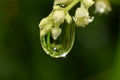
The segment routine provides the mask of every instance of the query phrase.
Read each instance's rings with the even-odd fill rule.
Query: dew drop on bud
[[[75,33],[75,27],[73,23],[70,24],[64,23],[63,24],[62,23],[60,27],[62,30],[62,32],[59,37],[55,40],[52,38],[51,32],[47,32],[49,33],[43,37],[40,36],[41,44],[45,52],[52,57],[57,58],[64,57],[69,53],[72,48],[74,43]]]

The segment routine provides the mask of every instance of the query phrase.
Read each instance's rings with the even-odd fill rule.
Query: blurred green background
[[[95,20],[90,25],[85,28],[76,28],[76,34],[75,43],[71,51],[67,56],[66,58],[54,59],[47,55],[43,50],[40,44],[39,31],[38,25],[40,20],[44,17],[46,17],[50,12],[52,10],[53,0],[4,0],[0,0],[0,80],[120,80],[120,34],[120,1],[118,0],[111,0],[112,10],[108,15],[104,15],[92,14],[95,15]]]

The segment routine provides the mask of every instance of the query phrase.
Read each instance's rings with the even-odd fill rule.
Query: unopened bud
[[[65,12],[62,10],[55,10],[53,14],[53,18],[55,23],[60,23],[60,24],[64,22],[65,16]]]
[[[75,15],[75,17],[73,17],[74,20],[77,26],[81,27],[85,27],[87,25],[91,22],[93,21],[94,17],[90,18],[89,14],[88,9],[83,8],[85,7],[79,7],[81,8],[77,8]]]
[[[102,13],[100,14],[105,13],[106,13],[110,11],[111,11],[111,7],[109,1],[107,0],[97,0],[96,3],[95,8],[96,8],[95,12],[98,13]]]
[[[40,30],[42,27],[43,26],[47,24],[49,20],[47,19],[49,18],[44,18],[40,21],[39,26]]]
[[[52,29],[53,25],[54,24],[49,24],[51,23],[44,25],[45,26],[41,29],[40,30],[40,34],[42,38],[44,36]]]
[[[53,27],[51,31],[52,37],[55,41],[60,35],[62,31],[59,27],[54,27],[54,29]]]

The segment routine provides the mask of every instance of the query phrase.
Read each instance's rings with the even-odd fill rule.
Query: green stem
[[[50,46],[50,31],[47,36],[47,45]]]
[[[75,0],[65,8],[66,10],[67,11],[68,11],[74,7],[77,3],[81,1],[82,0]]]
[[[46,47],[45,37],[43,37],[42,40],[43,45]]]

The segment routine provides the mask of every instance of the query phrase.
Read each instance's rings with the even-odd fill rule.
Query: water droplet
[[[45,36],[44,37],[40,37],[41,43],[43,48],[46,53],[52,57],[57,58],[64,57],[69,53],[72,48],[74,43],[75,33],[75,28],[74,24],[70,24],[64,23],[59,27],[62,29],[62,33],[61,34],[57,39],[58,40],[54,40],[52,37],[50,32]]]

